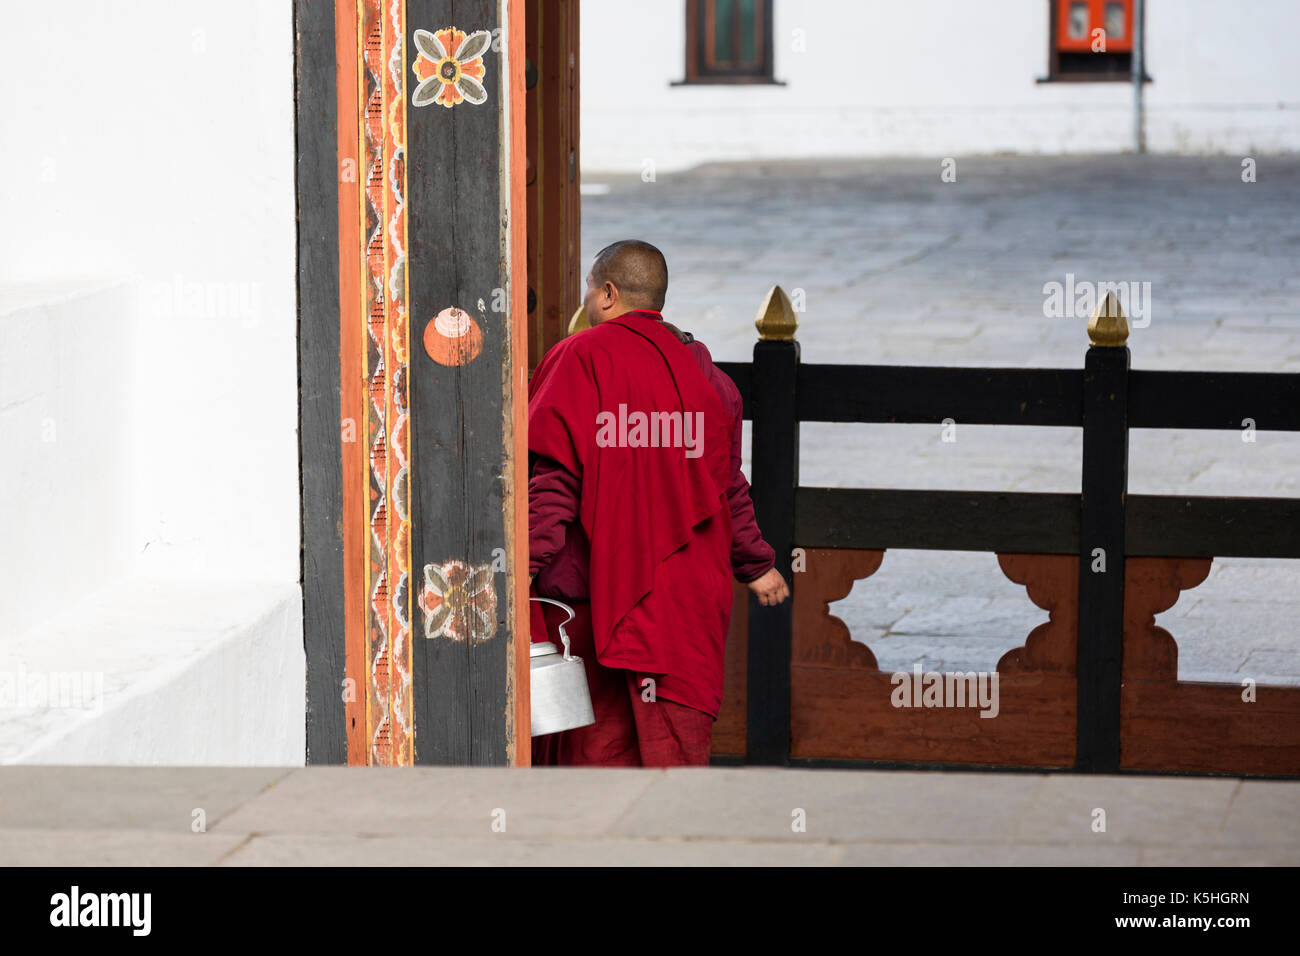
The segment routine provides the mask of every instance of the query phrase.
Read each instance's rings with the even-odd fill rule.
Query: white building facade
[[[582,165],[585,172],[640,172],[651,162],[658,171],[728,160],[1122,152],[1134,147],[1134,94],[1128,62],[1133,0],[855,0],[584,0],[581,7]],[[1145,0],[1144,134],[1147,150],[1165,153],[1267,154],[1300,149],[1300,61],[1287,38],[1300,34],[1300,4],[1290,0]],[[739,83],[688,74],[715,55],[725,63],[765,67],[772,81]],[[1070,46],[1093,53],[1096,28],[1113,28],[1106,52],[1084,58]],[[1109,79],[1079,75],[1079,70],[1110,67]],[[770,34],[770,60],[764,61],[765,32]]]

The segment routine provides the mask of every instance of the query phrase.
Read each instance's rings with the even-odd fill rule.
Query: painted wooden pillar
[[[581,304],[586,265],[581,262],[580,235],[579,70],[579,0],[527,0],[527,62],[526,66],[527,152],[529,365],[534,368],[546,351],[566,334],[570,318]]]
[[[514,469],[525,472],[526,288],[514,275],[524,267],[523,162],[523,61],[508,51],[523,51],[523,7],[516,3],[407,0],[411,71],[419,81],[411,97],[409,167],[411,355],[412,565],[418,622],[414,643],[416,759],[420,763],[499,764],[526,760],[529,740],[526,710],[512,707],[526,683],[527,637],[513,623],[526,620],[526,571],[512,575],[514,560],[526,554],[526,480],[515,486]]]
[[[309,752],[316,737],[315,761],[397,765],[420,763],[492,764],[528,762],[527,634],[515,625],[526,602],[526,484],[516,493],[516,473],[525,473],[527,336],[524,240],[523,0],[297,0],[299,216],[313,227],[300,243],[303,379],[304,568],[309,682]],[[310,282],[332,255],[338,272],[317,290]],[[335,687],[339,699],[313,709]],[[323,176],[326,155],[339,175]],[[325,209],[338,215],[330,236]]]
[[[346,664],[345,564],[347,553],[342,520],[344,434],[340,370],[340,171],[336,163],[337,124],[336,35],[332,0],[299,0],[295,3],[296,179],[297,188],[300,417],[304,625],[308,663],[306,695],[307,762],[340,764],[348,759]],[[355,41],[355,32],[344,31],[343,42]]]

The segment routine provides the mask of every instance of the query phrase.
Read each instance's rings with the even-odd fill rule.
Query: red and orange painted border
[[[526,371],[527,367],[524,82],[524,7],[513,0],[482,4],[490,22],[447,28],[452,4],[409,0],[421,23],[408,23],[408,0],[335,0],[332,6],[338,175],[337,212],[339,408],[344,437],[338,452],[342,479],[338,526],[342,542],[344,717],[348,764],[404,765],[440,759],[437,754],[474,754],[470,762],[528,764],[528,634],[514,623],[527,620],[526,563],[527,533],[526,466]],[[455,156],[430,149],[429,124],[453,125],[440,108],[497,110],[499,141],[490,144],[500,162],[474,170],[470,191],[500,193],[501,262],[490,263],[508,299],[502,315],[478,314],[422,284],[423,300],[413,306],[409,272],[412,222],[407,200],[412,168],[426,181],[446,175],[438,164],[465,163],[464,136]],[[442,475],[453,458],[503,463],[502,520],[496,532],[459,540],[439,508],[453,514],[480,489],[448,486],[443,499],[434,498],[431,480],[414,482],[423,456],[425,471]],[[506,739],[440,749],[429,743],[443,733],[497,736],[496,725],[472,716],[417,727],[418,713],[462,683],[456,649],[415,653],[415,643],[465,640],[476,668],[504,666],[504,673],[474,676],[473,697],[498,700]],[[499,408],[498,427],[465,434],[462,442],[429,442],[414,448],[412,422],[416,417],[463,414],[464,410],[428,401],[451,377],[458,400]],[[461,566],[472,574],[490,566],[479,550],[496,538],[504,545],[508,568],[472,606],[452,607],[466,589],[445,575]],[[442,275],[438,289],[482,288],[480,263],[465,265],[465,275]],[[410,143],[411,110],[422,111],[423,144],[417,152]],[[505,658],[472,654],[487,640],[496,640]],[[471,328],[474,332],[443,350],[446,337]],[[424,521],[423,541],[413,548],[414,520]],[[413,381],[423,384],[424,405],[413,404]],[[481,59],[501,52],[498,76]],[[482,359],[473,334],[490,336]],[[455,625],[486,620],[476,631]],[[437,239],[425,235],[424,258]],[[497,361],[501,369],[487,379],[486,368]],[[428,229],[427,191],[421,228]],[[446,584],[429,591],[426,579]],[[412,564],[417,551],[428,567]],[[431,335],[440,348],[425,349]]]

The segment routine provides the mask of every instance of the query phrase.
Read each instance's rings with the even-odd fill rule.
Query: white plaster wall
[[[292,13],[288,0],[226,0],[218,5],[156,0],[71,0],[61,4],[6,3],[0,40],[5,72],[0,88],[0,283],[132,277],[139,283],[134,373],[123,371],[141,427],[135,458],[132,548],[147,573],[298,580]],[[6,375],[29,359],[7,353],[0,357]]]
[[[121,383],[132,376],[135,296],[128,283],[38,283],[0,288],[0,641],[28,628],[111,580],[119,579],[135,560],[130,541],[132,492],[130,452],[134,444],[130,393]]]
[[[720,160],[897,155],[942,156],[999,152],[1060,153],[1123,151],[1131,147],[1132,91],[1128,83],[1035,83],[1047,70],[1048,10],[1044,0],[775,0],[774,73],[784,86],[671,86],[684,75],[684,0],[584,0],[581,10],[582,160],[585,171],[640,171],[649,159],[659,172]],[[1235,6],[1211,0],[1148,0],[1149,142],[1153,150],[1232,152],[1300,149],[1300,58],[1290,55],[1290,38],[1300,31],[1300,4],[1290,0],[1255,0]]]
[[[70,0],[62,4],[5,3],[0,50],[0,416],[0,762],[294,764],[303,761],[305,688],[299,568],[292,7],[288,0],[227,0],[219,4],[148,0]],[[15,681],[71,673],[88,675],[103,692],[93,713],[35,702]]]
[[[1300,4],[1294,0],[1252,0],[1227,5],[1216,0],[1148,0],[1147,71],[1154,81],[1146,87],[1148,149],[1159,152],[1217,153],[1245,155],[1300,150],[1300,58],[1295,51],[1295,38],[1300,31]]]

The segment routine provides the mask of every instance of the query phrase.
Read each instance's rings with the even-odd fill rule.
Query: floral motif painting
[[[491,45],[491,34],[484,29],[467,35],[453,26],[435,32],[415,30],[414,38],[417,54],[411,68],[420,81],[412,95],[412,106],[419,107],[435,103],[450,108],[462,102],[478,105],[487,101],[487,93],[482,83],[486,71],[482,56]]]
[[[497,602],[491,563],[475,566],[454,560],[441,565],[427,565],[424,570],[424,587],[418,603],[424,616],[425,638],[443,637],[459,642],[469,640],[476,643],[490,639],[495,635],[497,624]]]

